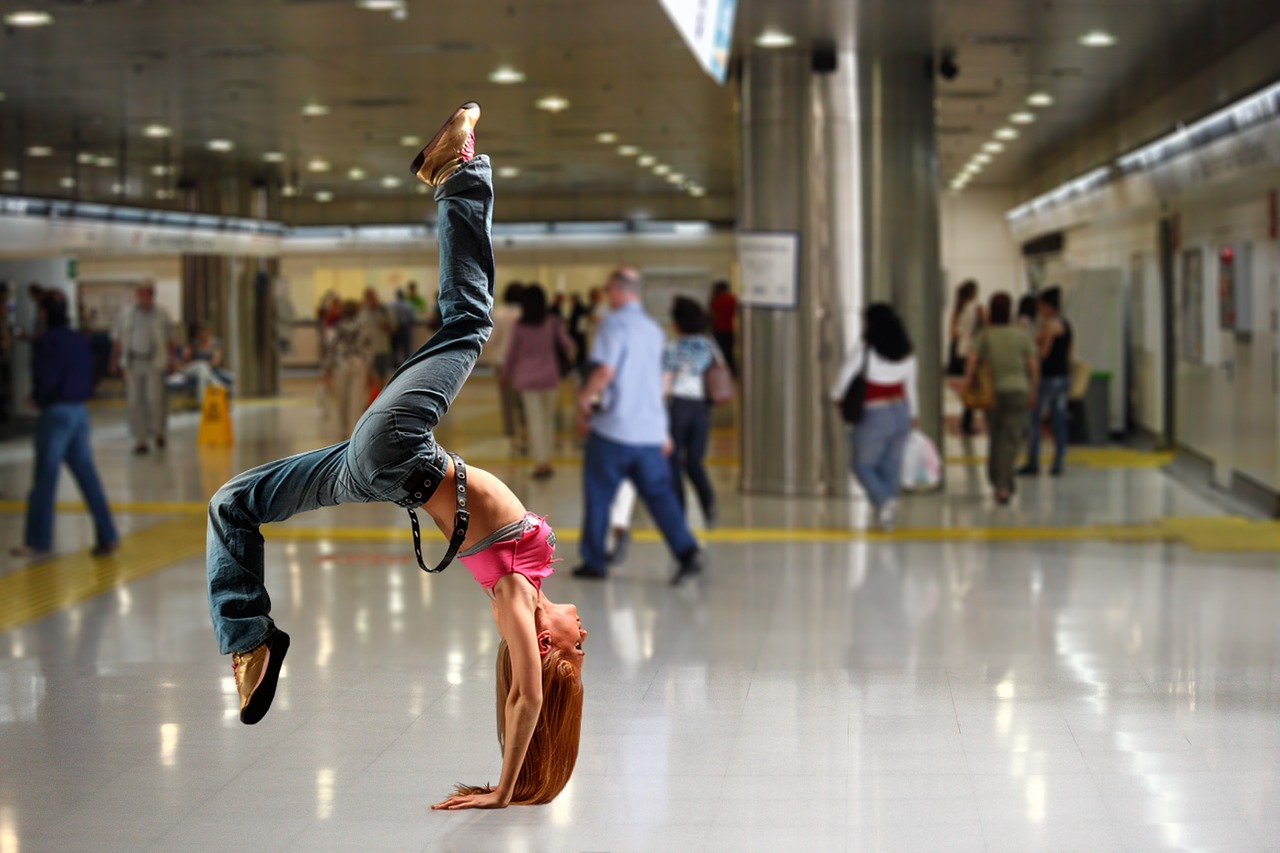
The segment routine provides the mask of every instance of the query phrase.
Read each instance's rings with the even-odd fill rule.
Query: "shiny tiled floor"
[[[1275,553],[1221,554],[1163,542],[1117,544],[1104,534],[1026,541],[939,540],[913,531],[1098,527],[1222,512],[1152,468],[1074,468],[1065,478],[1030,483],[1014,508],[998,511],[983,496],[977,469],[953,466],[947,493],[911,500],[901,535],[891,538],[802,535],[856,527],[866,516],[862,503],[744,498],[733,493],[733,468],[719,464],[714,471],[725,505],[708,582],[676,592],[664,585],[670,566],[659,543],[640,540],[612,582],[587,586],[559,574],[547,584],[551,597],[576,601],[589,628],[586,717],[576,777],[554,805],[494,812],[432,813],[425,807],[457,781],[494,781],[499,765],[493,722],[492,660],[497,641],[485,599],[463,570],[427,578],[411,562],[394,506],[318,512],[267,532],[275,615],[295,640],[274,709],[257,728],[236,722],[229,664],[216,653],[204,602],[202,560],[194,556],[0,634],[0,852],[125,850],[774,851],[1280,850],[1280,582]],[[193,453],[194,423],[180,419],[168,455],[134,458],[112,412],[99,413],[99,463],[130,536],[122,560],[147,552],[167,525],[191,525],[193,507],[230,472],[323,440],[307,402],[237,408],[238,445],[230,452]],[[540,484],[502,456],[487,384],[467,387],[444,441],[508,477],[527,503],[564,529],[569,566],[580,509],[576,468]],[[0,446],[0,499],[21,498],[29,477],[23,443]],[[63,512],[57,523],[60,550],[88,547],[90,530],[81,513]],[[22,517],[0,511],[0,537],[13,543]],[[721,435],[714,453],[731,454],[732,438]],[[22,568],[0,561],[0,583]]]

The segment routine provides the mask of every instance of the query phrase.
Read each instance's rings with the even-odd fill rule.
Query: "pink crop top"
[[[520,574],[530,581],[536,589],[540,590],[541,581],[553,573],[552,565],[556,540],[554,531],[545,519],[528,512],[524,519],[531,524],[523,535],[516,539],[494,542],[479,552],[468,556],[459,555],[458,560],[464,564],[473,576],[486,590],[491,591],[500,579],[509,574]]]

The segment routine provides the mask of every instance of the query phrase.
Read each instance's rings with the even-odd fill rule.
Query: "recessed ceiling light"
[[[170,166],[160,164],[150,167],[150,174],[157,177],[165,176],[171,174],[174,169]]]
[[[503,166],[498,169],[498,176],[504,178],[514,178],[520,176],[520,171],[519,167],[513,166]]]
[[[32,10],[21,10],[4,15],[4,24],[13,27],[36,27],[49,25],[53,23],[53,18],[48,12]]]
[[[1045,92],[1037,92],[1027,96],[1027,103],[1032,106],[1039,107],[1047,107],[1053,105],[1054,101],[1053,96]]]
[[[666,176],[666,180],[670,183],[675,184],[681,184],[684,180],[684,176],[679,173],[671,173]]]
[[[657,164],[652,168],[653,174],[661,176],[670,173],[671,169],[667,164]]]
[[[570,106],[570,102],[566,99],[562,97],[553,95],[544,97],[537,100],[535,104],[538,108],[548,112],[557,113],[566,109]]]
[[[67,176],[69,177],[64,177],[59,180],[59,184],[62,188],[71,189],[76,186],[76,182],[74,178]]]
[[[1009,127],[1001,127],[995,131],[993,135],[996,139],[1005,140],[1011,140],[1019,138],[1019,133],[1016,129]]]
[[[230,140],[215,138],[208,141],[206,146],[210,151],[221,152],[228,152],[234,149],[234,143]]]
[[[153,138],[167,138],[171,136],[172,130],[167,126],[156,124],[149,124],[143,130],[144,137]]]
[[[281,190],[281,194],[285,197],[294,197],[298,195],[298,188],[292,185],[284,185]]]
[[[0,180],[11,182],[19,180],[21,176],[17,170],[7,169],[0,173]]]
[[[618,138],[616,133],[610,132],[601,132],[596,135],[596,139],[599,143],[606,144],[611,144],[616,142]]]
[[[1079,43],[1084,46],[1097,48],[1113,46],[1116,42],[1116,38],[1109,33],[1101,30],[1094,30],[1082,35],[1079,39]]]
[[[622,156],[636,156],[640,154],[640,150],[637,146],[631,145],[622,145],[617,148],[617,153]]]
[[[691,186],[688,191],[691,196],[696,197],[701,197],[705,195],[705,189],[699,186]]]
[[[364,170],[358,167],[354,167],[348,170],[347,176],[349,180],[356,181],[362,180],[367,176]]]
[[[90,165],[94,163],[96,159],[96,156],[88,152],[82,152],[77,155],[76,162],[82,165]]]
[[[52,147],[41,145],[34,145],[27,148],[26,152],[28,156],[35,157],[47,157],[52,155],[53,151]]]
[[[990,154],[981,153],[974,156],[972,162],[984,165],[991,162],[993,159]]]
[[[1004,146],[1001,142],[986,142],[982,147],[983,151],[991,153],[997,153],[1004,150]]]
[[[332,201],[334,197],[333,193],[329,191],[320,191],[315,194],[315,201],[323,203],[327,203]]]
[[[328,161],[318,158],[314,158],[307,162],[307,170],[314,172],[328,172],[331,167]]]
[[[387,176],[381,179],[381,184],[384,188],[391,189],[400,187],[402,183],[401,179],[393,176]]]
[[[1029,111],[1019,111],[1012,113],[1009,117],[1009,121],[1016,124],[1029,124],[1035,122],[1036,118],[1035,114]]]
[[[328,115],[330,110],[326,105],[315,103],[308,103],[302,107],[301,111],[304,116],[317,117]]]
[[[657,161],[655,156],[651,155],[643,155],[638,158],[637,163],[640,166],[646,168],[653,166]]]
[[[422,146],[421,138],[415,135],[407,135],[400,138],[400,145],[406,147],[417,148]]]
[[[108,156],[101,156],[94,159],[94,163],[97,167],[104,168],[111,168],[116,166],[117,162],[116,158]]]
[[[282,162],[286,159],[286,155],[282,152],[276,151],[269,151],[264,153],[262,158],[264,162],[274,163],[278,163]]]
[[[403,7],[403,0],[357,0],[356,4],[358,8],[374,11],[392,11],[397,10]]]
[[[754,42],[759,47],[771,49],[781,48],[790,46],[795,43],[795,38],[791,35],[778,29],[767,29],[755,38]]]
[[[522,72],[509,66],[503,66],[499,67],[489,74],[488,80],[496,84],[507,85],[520,83],[525,81],[526,75]]]

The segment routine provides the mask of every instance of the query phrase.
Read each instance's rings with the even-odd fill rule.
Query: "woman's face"
[[[565,653],[581,667],[584,656],[583,644],[588,632],[582,628],[582,624],[576,606],[572,604],[552,604],[548,602],[544,609],[544,623],[540,628],[549,632],[553,647]]]

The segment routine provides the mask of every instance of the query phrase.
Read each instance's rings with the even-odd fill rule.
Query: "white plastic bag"
[[[936,447],[927,435],[918,430],[913,430],[908,438],[905,446],[900,478],[902,487],[907,490],[920,491],[936,488],[941,483],[941,460]]]

